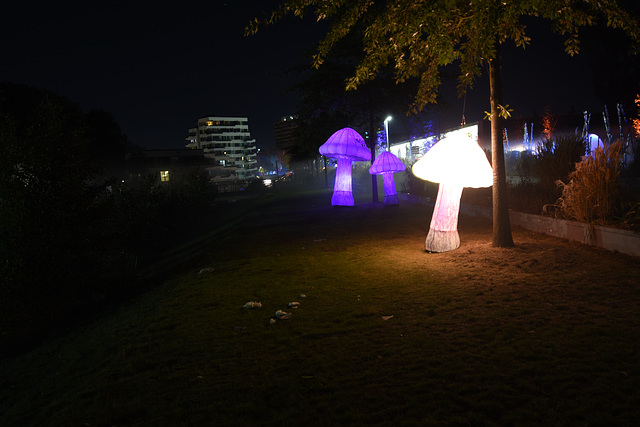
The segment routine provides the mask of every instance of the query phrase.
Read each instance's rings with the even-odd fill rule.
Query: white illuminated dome
[[[412,169],[413,174],[419,178],[437,183],[448,184],[454,184],[459,186],[476,188],[483,187],[490,187],[493,183],[493,172],[485,153],[475,141],[466,135],[455,135],[443,139],[438,142],[419,160],[415,163]]]

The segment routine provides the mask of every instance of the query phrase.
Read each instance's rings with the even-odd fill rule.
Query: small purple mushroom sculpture
[[[398,205],[398,200],[394,177],[394,173],[404,171],[406,167],[395,155],[390,152],[386,151],[380,154],[375,160],[369,170],[370,174],[375,175],[381,174],[383,177],[384,191],[384,206]]]
[[[354,200],[352,192],[352,161],[369,161],[371,158],[371,153],[364,140],[354,129],[347,127],[335,132],[319,149],[320,154],[324,156],[336,159],[337,167],[335,179],[334,190],[331,202],[332,206],[354,206]]]

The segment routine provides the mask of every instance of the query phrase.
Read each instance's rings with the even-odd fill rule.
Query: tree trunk
[[[498,106],[502,104],[502,85],[500,73],[500,46],[496,41],[496,58],[488,60],[489,69],[490,91],[491,123],[491,142],[493,177],[493,185],[492,189],[493,199],[493,241],[492,243],[494,247],[510,247],[514,246],[511,230],[508,207],[504,149],[502,135],[502,119],[499,114],[499,110]]]
[[[322,156],[323,161],[324,165],[324,172],[325,184],[325,188],[329,188],[328,179],[327,161],[325,156]]]

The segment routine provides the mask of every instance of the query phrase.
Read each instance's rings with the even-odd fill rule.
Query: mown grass
[[[427,207],[406,205],[389,208],[363,203],[349,210],[329,207],[330,192],[320,191],[258,199],[232,232],[213,235],[185,258],[173,257],[178,272],[158,280],[158,287],[104,316],[13,360],[5,360],[0,371],[0,425],[186,426],[227,425],[634,425],[640,418],[640,291],[637,259],[514,229],[517,246],[511,250],[490,247],[491,225],[484,220],[460,217],[461,249],[443,254],[427,254],[422,250],[430,213]],[[291,319],[268,322],[278,309],[293,313]],[[260,309],[242,309],[244,302],[262,301]],[[297,310],[286,307],[293,300],[301,303]],[[198,273],[204,267],[216,268],[212,273]]]

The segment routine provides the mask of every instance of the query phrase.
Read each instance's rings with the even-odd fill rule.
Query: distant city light
[[[388,122],[393,119],[391,118],[393,117],[389,116],[384,120],[385,133],[386,139],[386,150],[389,151],[390,147],[389,135],[388,128]]]

